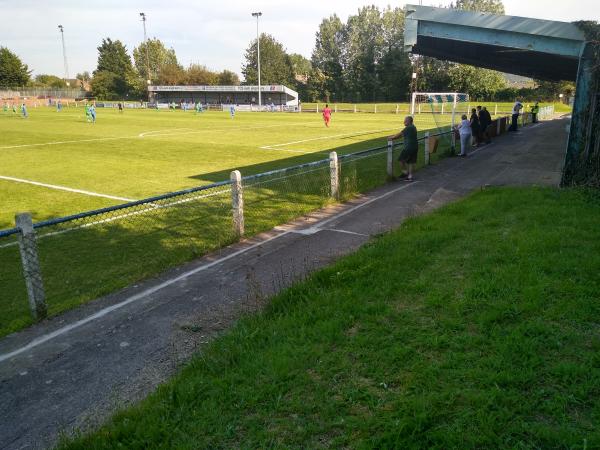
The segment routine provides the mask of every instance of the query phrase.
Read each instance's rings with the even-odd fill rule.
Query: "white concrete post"
[[[494,115],[497,115],[498,110],[498,106],[496,103],[495,106]]]
[[[392,140],[388,140],[387,149],[387,174],[389,178],[392,178],[394,174],[394,169],[393,162],[394,164],[393,155],[393,142]]]
[[[235,170],[231,172],[230,178],[232,181],[232,201],[233,223],[234,232],[236,236],[241,237],[244,235],[244,212],[243,189],[240,170]]]
[[[374,108],[374,113],[377,113],[377,106],[375,103]]]
[[[317,113],[319,113],[319,103],[317,103],[316,110]]]
[[[47,309],[45,301],[45,295],[38,254],[35,231],[33,227],[32,216],[28,213],[22,213],[15,216],[16,227],[20,229],[19,240],[19,246],[22,263],[24,277],[26,285],[31,313],[35,320],[44,319],[47,315]]]
[[[339,166],[337,153],[334,151],[329,153],[330,171],[331,197],[336,200],[339,199]]]
[[[430,161],[430,133],[426,131],[425,135],[424,146],[424,161],[425,165],[429,165]]]
[[[355,103],[354,105],[354,113],[358,112],[357,111],[357,108]]]
[[[395,113],[398,114],[399,114],[399,106],[397,103]]]
[[[337,113],[338,112],[337,105],[336,103],[334,106],[334,112]]]

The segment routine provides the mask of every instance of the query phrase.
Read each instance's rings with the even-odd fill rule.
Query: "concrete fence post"
[[[338,108],[336,103],[334,106],[334,112],[337,113],[338,112]]]
[[[443,116],[444,112],[444,104],[442,101],[441,108],[441,113]]]
[[[45,295],[39,259],[35,232],[33,227],[32,216],[28,213],[22,213],[15,216],[16,227],[20,229],[19,240],[19,246],[22,263],[24,277],[26,285],[30,309],[33,317],[37,320],[44,319],[47,315],[47,308],[45,300]]]
[[[337,153],[334,151],[329,153],[330,173],[330,179],[331,191],[330,196],[334,199],[339,199],[339,165]]]
[[[424,144],[424,161],[425,165],[429,165],[430,163],[430,133],[426,131],[425,135]]]
[[[499,105],[495,104],[494,115],[496,116],[498,112],[498,106]]]
[[[357,111],[357,108],[355,103],[354,105],[354,113],[358,112]]]
[[[236,236],[241,237],[244,235],[244,209],[243,190],[241,173],[238,169],[231,172],[230,178],[232,182],[232,201],[233,223],[233,229]]]
[[[316,110],[317,113],[319,113],[319,103],[317,103]]]
[[[387,147],[387,174],[389,178],[393,178],[394,174],[394,170],[393,149],[393,142],[392,140],[388,140]]]
[[[399,114],[399,106],[397,103],[396,106],[395,113],[398,114]]]
[[[377,104],[375,104],[374,107],[374,113],[377,113]]]
[[[497,118],[496,121],[497,128],[496,132],[497,136],[500,136],[501,134],[501,118]]]

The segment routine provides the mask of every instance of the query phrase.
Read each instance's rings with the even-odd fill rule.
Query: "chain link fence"
[[[0,263],[2,267],[0,283],[0,335],[16,330],[48,315],[52,315],[133,284],[234,242],[242,235],[253,235],[294,219],[338,200],[344,200],[384,184],[399,171],[397,161],[401,148],[401,143],[394,146],[385,146],[254,175],[234,179],[116,206],[32,224],[30,231],[22,224],[10,230],[0,231]],[[425,139],[420,137],[419,165],[427,164],[424,155]],[[451,147],[441,142],[436,154],[441,155]]]

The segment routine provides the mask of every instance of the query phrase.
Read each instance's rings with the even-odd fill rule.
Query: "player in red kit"
[[[324,122],[327,128],[329,125],[331,118],[331,110],[328,105],[327,103],[322,113],[323,115]]]

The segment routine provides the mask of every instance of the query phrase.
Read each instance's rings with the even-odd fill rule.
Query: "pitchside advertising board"
[[[154,92],[258,92],[258,86],[149,86],[147,91]],[[261,92],[288,92],[289,89],[282,85],[263,85],[260,89]]]

